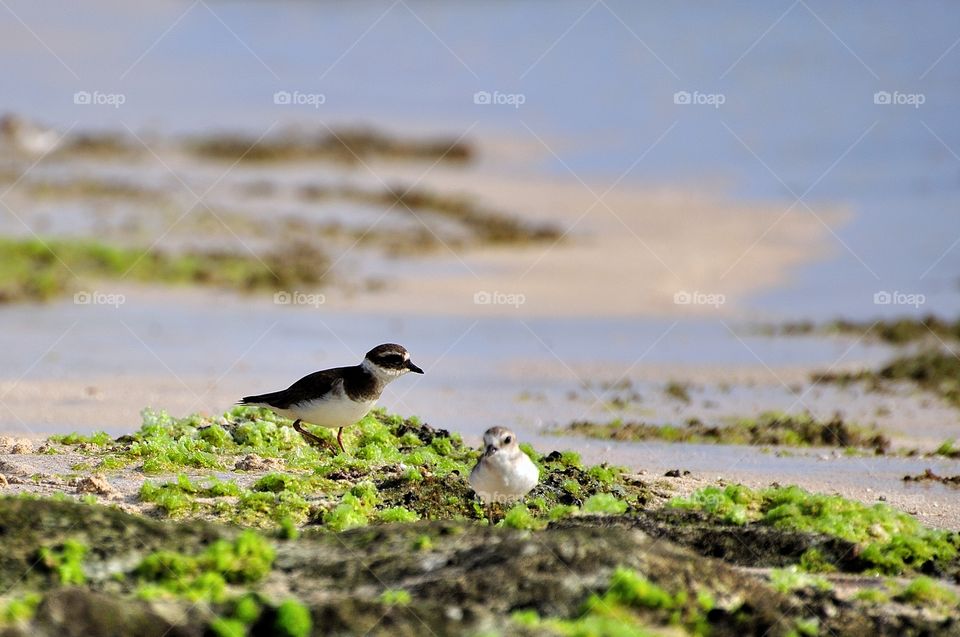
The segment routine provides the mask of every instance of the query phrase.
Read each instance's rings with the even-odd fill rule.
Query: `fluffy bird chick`
[[[484,454],[470,473],[469,484],[487,505],[495,503],[507,503],[521,498],[533,489],[539,481],[539,472],[532,460],[519,448],[516,435],[508,429],[497,426],[489,429],[483,434]]]

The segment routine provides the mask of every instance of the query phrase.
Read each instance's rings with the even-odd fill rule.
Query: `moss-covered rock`
[[[245,540],[232,529],[199,523],[160,523],[102,508],[76,503],[0,498],[0,514],[9,555],[0,565],[3,583],[18,593],[29,590],[43,593],[31,627],[51,634],[60,625],[71,634],[152,634],[174,628],[178,634],[196,634],[195,622],[260,620],[297,614],[289,609],[281,612],[283,600],[296,599],[309,608],[312,622],[327,634],[457,634],[486,628],[510,633],[515,610],[530,610],[543,617],[574,618],[592,594],[604,594],[616,569],[630,569],[673,594],[692,601],[708,594],[715,602],[709,622],[717,634],[731,634],[740,629],[786,635],[800,609],[753,578],[635,530],[591,527],[549,529],[536,534],[463,522],[422,522],[364,527],[343,533],[307,532],[294,541]],[[91,575],[80,588],[64,588],[53,578],[31,576],[30,557],[41,547],[68,542],[82,542],[91,549],[83,557],[83,570]],[[222,573],[227,587],[209,596],[191,594],[204,573]],[[238,613],[239,600],[251,593],[267,611]],[[138,595],[145,581],[163,584],[168,595]],[[264,542],[271,544],[268,561],[259,546]],[[651,626],[670,619],[650,615]],[[430,545],[417,551],[416,547],[425,535]],[[198,612],[190,610],[198,600],[203,601]],[[163,612],[172,605],[184,612]],[[28,514],[35,523],[22,524]]]
[[[860,635],[956,634],[958,613],[942,604],[951,596],[927,581],[904,589],[900,596],[918,605],[934,597],[937,603],[924,612],[893,613],[889,605],[845,600],[823,587],[775,587],[756,577],[634,528],[640,514],[567,518],[532,533],[467,520],[425,521],[369,525],[339,533],[310,527],[293,540],[268,539],[252,531],[195,521],[157,521],[98,506],[47,499],[0,498],[0,530],[5,549],[0,565],[0,578],[9,600],[35,600],[17,605],[17,613],[5,613],[8,634],[157,634],[194,635],[206,630],[227,634],[372,634],[376,635],[547,634],[609,634],[610,625],[626,626],[632,635],[659,633],[730,635],[755,634],[788,635],[802,627],[819,626],[825,634]],[[68,587],[48,569],[37,568],[36,557],[44,547],[78,562],[84,580]],[[367,486],[351,493],[360,502],[372,494]],[[62,551],[68,545],[85,546],[86,551]]]

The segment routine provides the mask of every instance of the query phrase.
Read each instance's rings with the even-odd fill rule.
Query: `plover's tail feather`
[[[274,406],[278,406],[277,403],[280,402],[280,395],[284,392],[273,392],[265,394],[244,397],[237,403],[243,405],[253,405]]]

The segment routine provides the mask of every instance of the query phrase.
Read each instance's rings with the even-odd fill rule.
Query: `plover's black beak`
[[[484,457],[488,457],[494,455],[492,454],[496,453],[497,449],[494,445],[490,444],[491,445],[487,445],[484,453]]]
[[[421,368],[416,365],[411,361],[407,361],[406,368],[410,371],[420,374],[424,374],[424,372]]]

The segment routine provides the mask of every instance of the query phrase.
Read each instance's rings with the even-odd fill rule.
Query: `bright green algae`
[[[420,519],[487,519],[486,513],[465,480],[480,454],[464,444],[459,435],[431,428],[414,418],[406,419],[376,410],[344,433],[348,453],[309,446],[286,422],[267,410],[239,407],[218,418],[195,416],[177,419],[161,412],[146,410],[140,431],[112,440],[100,433],[87,437],[72,434],[58,438],[59,443],[74,445],[89,457],[83,467],[107,472],[122,467],[138,468],[147,474],[175,474],[173,479],[146,480],[139,492],[141,501],[154,504],[158,513],[172,517],[205,517],[255,527],[319,525],[336,532],[373,523],[408,522]],[[495,518],[508,527],[534,529],[583,509],[587,513],[622,513],[646,498],[643,485],[625,482],[623,468],[601,465],[584,468],[577,453],[567,452],[541,456],[526,444],[522,447],[541,469],[541,486],[514,508],[497,507]],[[274,469],[252,481],[226,472],[235,467],[243,468],[251,455]],[[331,432],[317,428],[315,434],[335,445]]]
[[[733,525],[760,524],[791,530],[837,537],[855,544],[858,548],[858,557],[867,569],[886,574],[901,574],[942,567],[957,559],[960,548],[960,533],[927,528],[915,518],[882,503],[868,505],[833,495],[810,493],[794,486],[755,490],[739,485],[724,487],[707,487],[696,492],[688,498],[676,498],[670,504],[673,508],[701,511],[711,518]],[[811,556],[806,565],[812,567],[818,562]]]
[[[0,252],[5,256],[0,262],[0,303],[28,300],[48,300],[75,290],[76,277],[86,280],[125,280],[172,285],[194,284],[220,287],[241,291],[291,289],[297,286],[318,286],[324,283],[323,274],[328,259],[319,249],[305,244],[298,246],[298,250],[280,250],[256,256],[223,252],[198,252],[168,253],[112,245],[89,239],[22,239],[0,238]]]

